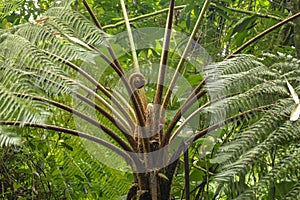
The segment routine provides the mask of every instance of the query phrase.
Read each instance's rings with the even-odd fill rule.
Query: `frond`
[[[43,50],[43,52],[50,53],[54,55],[58,55],[63,58],[69,60],[82,60],[86,62],[94,61],[95,53],[91,52],[87,49],[85,49],[77,44],[72,42],[58,31],[63,31],[52,27],[52,28],[45,27],[46,23],[51,23],[47,21],[42,24],[27,24],[27,26],[22,26],[18,29],[13,32],[14,34],[23,38],[36,48]],[[55,58],[52,58],[53,61],[56,61]],[[49,60],[49,54],[48,57]]]
[[[213,78],[217,78],[217,76],[221,75],[232,74],[236,74],[242,72],[248,71],[256,67],[263,65],[257,58],[251,55],[240,54],[229,60],[225,60],[225,61],[206,66],[205,67],[203,71],[205,77]]]
[[[236,160],[244,153],[249,149],[255,147],[258,143],[262,141],[267,137],[269,133],[277,130],[280,125],[285,122],[287,117],[291,110],[291,107],[287,107],[290,105],[290,101],[286,100],[284,101],[278,101],[270,110],[266,111],[262,118],[252,125],[248,127],[239,133],[231,142],[224,145],[219,149],[218,157],[226,157],[227,159],[223,161]],[[276,113],[276,115],[273,114]]]
[[[297,182],[290,190],[285,196],[284,199],[288,200],[299,199],[300,197],[300,182]]]
[[[63,36],[67,34],[71,36],[75,37],[83,41],[88,44],[98,47],[109,37],[109,35],[100,30],[89,21],[81,15],[73,11],[73,10],[60,7],[55,7],[48,10],[45,14],[46,17],[49,17],[44,26],[48,28],[54,32],[56,31]]]
[[[8,146],[13,145],[19,145],[21,141],[20,137],[17,136],[16,133],[12,132],[8,129],[6,128],[0,127],[0,147]]]
[[[33,102],[30,98],[21,98],[7,89],[1,85],[0,88],[0,92],[1,104],[0,108],[1,110],[0,115],[2,120],[14,120],[26,122],[38,123],[42,123],[44,122],[46,118],[50,116],[50,113],[45,112],[45,107],[43,107],[41,103],[37,102]]]
[[[21,37],[13,35],[7,35],[6,40],[0,44],[1,48],[0,72],[1,74],[0,80],[1,84],[0,88],[1,92],[1,116],[3,120],[14,120],[31,122],[33,123],[44,122],[46,118],[50,116],[50,113],[45,112],[47,105],[41,102],[33,101],[32,98],[24,97],[30,95],[52,95],[57,96],[61,94],[70,92],[74,86],[74,82],[64,78],[60,74],[64,73],[60,69],[56,68],[54,63],[52,63],[37,49]],[[43,69],[44,66],[47,69]]]
[[[300,161],[299,157],[300,149],[296,147],[296,149],[293,149],[292,153],[287,155],[282,158],[281,159],[277,165],[267,174],[263,177],[253,186],[249,189],[247,190],[237,197],[237,199],[255,199],[255,198],[260,196],[266,192],[264,191],[269,191],[270,189],[270,185],[276,183],[278,184],[276,185],[281,185],[277,183],[286,184],[288,182],[293,183],[293,187],[292,187],[294,191],[289,192],[287,195],[288,196],[292,194],[298,190],[298,181],[297,174],[299,174]],[[297,195],[292,196],[295,198]],[[294,147],[294,144],[290,146]]]
[[[267,194],[271,188],[280,183],[284,185],[284,181],[292,182],[294,190],[297,191],[297,182],[292,181],[298,179],[299,157],[298,147],[294,148],[300,138],[299,125],[299,121],[293,122],[289,120],[289,116],[295,105],[286,86],[285,78],[287,78],[296,89],[299,83],[296,77],[299,77],[299,67],[300,63],[298,60],[289,58],[285,59],[270,56],[265,59],[261,59],[264,64],[258,64],[257,68],[255,67],[247,71],[244,71],[237,75],[231,74],[225,76],[224,87],[225,94],[232,91],[239,94],[227,97],[217,102],[212,104],[211,111],[216,113],[221,112],[223,106],[223,113],[226,111],[225,119],[233,113],[240,112],[263,105],[270,106],[257,115],[257,119],[250,122],[248,126],[237,133],[231,136],[230,140],[219,148],[217,155],[214,159],[219,161],[219,173],[215,176],[215,180],[220,184],[229,188],[236,188],[235,194],[239,194],[237,199],[255,199],[260,196]],[[216,84],[216,91],[221,91],[223,84]],[[273,159],[273,167],[269,162],[272,153],[276,152]],[[249,72],[249,77],[253,76],[254,81],[243,76]],[[270,62],[269,58],[273,59],[277,59],[276,62]],[[260,167],[261,172],[254,172]],[[267,169],[261,169],[263,165]],[[246,79],[245,82],[239,79]],[[287,190],[283,195],[287,194]],[[292,60],[289,62],[285,60]],[[271,63],[271,65],[264,65]]]
[[[96,74],[89,74],[82,69],[89,65],[96,66],[96,58],[98,63],[102,63],[101,57],[105,57],[95,46],[105,46],[105,41],[108,36],[82,16],[66,7],[54,7],[50,9],[45,13],[45,17],[32,23],[15,27],[0,34],[0,54],[3,66],[0,69],[7,70],[16,81],[15,84],[8,84],[9,77],[3,80],[2,84],[6,86],[7,92],[3,91],[3,108],[6,115],[3,120],[16,120],[31,123],[44,123],[47,118],[44,111],[54,109],[47,104],[61,108],[67,112],[71,112],[76,110],[76,114],[82,116],[87,121],[89,120],[103,128],[117,139],[120,138],[116,135],[121,132],[126,133],[124,129],[119,128],[111,115],[115,110],[107,101],[111,100],[108,92],[102,97],[95,92],[95,87],[103,87],[92,77]],[[91,115],[95,115],[95,109],[97,114],[99,113],[105,116],[118,128],[117,133],[114,132],[96,119],[92,119]],[[86,104],[93,109],[90,113],[84,114],[76,108],[72,108],[72,96],[81,100]],[[78,72],[85,75],[78,78]],[[124,125],[124,119],[118,115]],[[106,65],[110,65],[110,61],[106,61]],[[8,94],[8,91],[12,91],[12,95]],[[119,142],[127,144],[120,139]],[[93,98],[98,99],[95,103]]]

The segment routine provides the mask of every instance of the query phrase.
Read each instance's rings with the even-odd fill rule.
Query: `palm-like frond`
[[[253,74],[251,72],[255,67],[248,70],[249,74],[253,75],[254,82],[246,78],[246,83],[242,79],[235,79],[235,76],[228,75],[228,79],[225,78],[224,85],[225,90],[230,92],[230,85],[233,85],[233,89],[239,88],[235,85],[235,81],[239,80],[240,88],[246,90],[241,93],[218,102],[215,107],[212,103],[211,110],[219,110],[222,106],[226,105],[226,112],[243,112],[243,109],[252,109],[264,105],[269,106],[269,108],[248,126],[235,135],[231,136],[231,140],[220,147],[216,156],[215,160],[219,160],[219,172],[214,179],[223,185],[227,183],[229,188],[239,185],[236,189],[237,199],[254,199],[259,196],[269,193],[271,187],[275,187],[275,183],[279,185],[287,181],[292,182],[299,179],[297,169],[299,165],[298,152],[297,142],[300,138],[299,129],[299,122],[290,122],[289,116],[295,105],[289,93],[284,77],[285,77],[294,84],[298,82],[294,77],[298,76],[299,61],[294,59],[289,62],[282,56],[273,57],[268,55],[262,62],[259,62],[260,69]],[[238,180],[245,180],[250,177],[251,172],[259,165],[265,165],[267,170],[256,171],[258,178],[249,180],[248,189],[242,186],[244,181],[239,182]],[[294,189],[297,190],[297,180],[294,184]],[[238,75],[243,79],[244,72]],[[222,84],[216,84],[221,90]],[[286,150],[287,155],[281,151]],[[251,84],[256,81],[254,85]]]
[[[13,145],[20,145],[21,140],[19,136],[15,135],[17,134],[13,132],[8,129],[6,129],[2,127],[0,127],[0,147],[8,146]]]
[[[295,190],[290,192],[293,193],[297,191],[298,179],[296,178],[299,173],[299,168],[300,164],[299,157],[299,147],[294,148],[296,147],[293,145],[290,146],[293,148],[289,148],[286,150],[292,150],[292,152],[285,156],[281,158],[281,159],[272,170],[271,170],[264,176],[252,187],[244,192],[239,196],[236,198],[239,199],[252,198],[253,200],[256,196],[260,196],[270,189],[270,185],[271,185],[277,182],[281,183],[290,182],[294,185],[291,187]],[[289,192],[285,194],[290,196]],[[293,196],[296,197],[297,195]]]

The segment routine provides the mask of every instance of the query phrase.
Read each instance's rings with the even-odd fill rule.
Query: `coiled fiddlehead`
[[[141,89],[143,86],[144,88],[144,86],[146,82],[145,78],[143,74],[139,72],[134,72],[136,73],[131,74],[129,78],[129,82],[131,87],[132,87],[133,90]]]

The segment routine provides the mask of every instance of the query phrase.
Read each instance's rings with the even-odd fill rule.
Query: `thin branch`
[[[197,109],[184,120],[183,122],[176,130],[173,134],[171,138],[170,137],[170,141],[174,139],[177,136],[187,123],[200,113],[204,108],[213,103],[221,99],[222,99],[232,96],[239,94],[240,93],[233,93],[229,95],[225,95],[221,97],[215,99],[207,102]]]
[[[190,144],[202,137],[211,131],[215,130],[221,127],[225,124],[231,122],[248,114],[263,110],[264,109],[274,106],[274,104],[269,104],[271,105],[267,105],[259,107],[254,109],[248,110],[242,113],[240,113],[236,115],[226,119],[223,121],[215,124],[209,127],[197,132],[194,136],[190,138],[186,141],[185,142],[181,142],[180,146],[177,149],[173,154],[169,160],[170,161],[174,162],[168,166],[167,169],[168,169],[167,172],[168,172],[167,177],[171,180],[174,173],[174,171],[179,161],[180,154],[186,150],[189,144]],[[173,141],[171,139],[170,141],[170,146]],[[173,159],[176,158],[178,159]]]
[[[142,126],[146,125],[145,124],[144,119],[144,110],[142,110],[143,106],[140,98],[136,91],[132,91],[131,87],[128,83],[128,81],[124,75],[124,72],[112,48],[109,43],[107,45],[109,53],[113,59],[114,63],[114,65],[111,64],[113,63],[109,63],[116,71],[124,84],[129,95],[130,95],[133,106],[136,113],[136,116],[138,120],[138,124]],[[92,10],[89,6],[87,2],[85,2],[85,5],[91,16],[95,16]],[[98,28],[102,29],[100,24],[96,18],[94,22],[96,25],[98,22]],[[94,48],[99,54],[100,52],[100,56],[102,56],[102,54],[98,49]],[[127,15],[128,18],[126,11],[126,7],[125,10],[124,16],[125,20]],[[136,59],[134,57],[133,60],[136,60],[134,63],[137,64],[137,60],[137,56],[136,55]],[[145,94],[143,94],[143,99],[146,99]],[[128,24],[129,25],[129,29],[130,30],[130,25]],[[129,30],[129,35],[131,32]],[[106,59],[105,57],[102,58]],[[121,3],[122,5],[122,0]],[[134,43],[133,46],[134,48]]]
[[[203,109],[209,105],[210,105],[215,102],[219,101],[221,99],[227,98],[233,96],[240,94],[241,93],[233,93],[231,94],[222,96],[207,102],[197,109],[185,119],[181,125],[175,131],[170,139],[170,141],[174,139],[180,132],[190,120],[191,120],[200,113]],[[207,93],[206,92],[206,90],[203,90],[203,91],[199,93],[199,95]],[[169,138],[166,137],[166,141],[164,142],[167,142]],[[170,132],[169,132],[168,131],[168,136],[172,133]],[[188,109],[184,109],[182,111],[184,112]],[[170,127],[170,131],[172,131],[172,130],[174,127],[171,129]]]
[[[156,92],[155,91],[154,104],[157,105],[161,105],[162,101],[162,97],[163,93],[164,85],[166,70],[168,62],[168,56],[169,52],[171,35],[172,29],[174,12],[175,0],[170,0],[169,10],[164,35],[162,50],[162,54],[160,59],[160,63],[157,81]],[[154,109],[154,114],[155,114],[153,126],[154,125],[153,131],[154,130],[159,130],[159,126],[162,113],[161,107],[159,106],[155,106]],[[163,137],[163,134],[159,134],[159,137],[160,145]]]
[[[182,124],[178,127],[172,136],[171,135],[170,141],[173,141],[174,139],[180,132],[191,119],[197,115],[207,106],[211,104],[210,100],[209,102],[206,103],[197,109],[190,115],[186,118]]]
[[[111,122],[112,122],[114,126],[120,130],[123,135],[128,141],[133,148],[136,148],[136,144],[133,138],[133,134],[134,127],[130,127],[124,119],[110,106],[108,106],[109,109],[114,111],[113,112],[116,116],[121,122],[123,124],[118,123],[114,118],[114,117],[101,107],[97,104],[96,104],[88,98],[78,93],[71,90],[70,91],[72,95],[86,103],[93,108],[94,108],[98,111]],[[80,84],[76,82],[72,83],[76,84],[91,95],[97,98],[97,94],[95,93],[91,90]],[[67,87],[56,82],[48,79],[44,77],[44,80],[56,86],[56,87],[68,89]],[[50,73],[52,77],[57,75],[58,74],[52,73],[48,71],[42,70],[44,72],[48,74]],[[35,76],[40,79],[41,77],[35,74],[31,74],[30,76]],[[121,124],[127,125],[127,130],[125,127]],[[63,77],[63,78],[68,79],[67,77]],[[71,79],[68,81],[72,81]]]
[[[124,74],[124,72],[117,67],[114,63],[110,63],[110,64],[115,71],[116,71],[124,85],[130,97],[131,101],[133,104],[135,110],[139,125],[144,126],[145,122],[144,121],[144,111],[145,105],[144,107],[143,102],[138,94],[134,89],[129,83],[129,82]],[[89,45],[92,49],[96,51],[106,62],[109,62],[109,59],[100,51],[96,48],[90,45]],[[145,93],[143,92],[144,90],[142,87],[140,90],[143,99],[146,99]]]
[[[120,0],[122,10],[127,32],[128,37],[131,51],[132,54],[133,66],[135,72],[140,73],[139,65],[133,37],[131,28],[127,13],[127,11],[124,0]],[[145,122],[144,123],[145,110],[147,105],[146,98],[147,100],[145,93],[144,88],[142,88],[138,91],[140,92],[138,96],[136,91],[134,95],[137,102],[139,106],[135,108],[136,113],[138,116],[138,117],[139,125],[144,126]],[[141,118],[142,116],[143,120],[139,118]],[[135,89],[133,88],[132,88],[133,90]]]
[[[206,0],[204,3],[203,7],[192,32],[185,49],[181,57],[171,81],[166,93],[163,103],[163,108],[166,108],[168,104],[174,87],[180,72],[184,64],[186,58],[189,52],[189,50],[194,38],[202,20],[204,17],[205,12],[209,5],[210,0]]]
[[[277,17],[278,16],[263,13],[255,12],[247,10],[230,7],[226,7],[225,10],[225,12],[228,8],[228,10],[240,13],[250,15],[254,15],[263,18],[273,19],[279,21],[283,20],[281,19],[283,18]],[[168,12],[169,8],[165,8],[165,9],[160,10],[150,13],[149,13],[132,18],[129,19],[129,22],[134,22],[140,20],[147,19],[150,17],[151,17]],[[112,28],[116,28],[125,24],[125,19],[114,24],[112,24],[106,25],[102,27],[103,30]],[[181,6],[176,6],[175,5],[174,10],[180,10],[185,8],[187,6],[185,5],[179,5]],[[214,7],[216,7],[218,6],[214,3],[212,1],[210,5]]]
[[[215,175],[214,173],[206,169],[202,168],[202,167],[197,165],[193,163],[192,166],[201,171],[207,173],[212,176]],[[191,193],[195,192],[193,191],[195,190],[191,191]]]
[[[169,11],[169,8],[166,8],[164,9],[150,13],[142,15],[140,15],[136,17],[129,19],[129,22],[132,22],[137,21],[143,19],[148,19],[150,17],[158,15]],[[116,28],[117,27],[125,24],[125,20],[124,20],[117,22],[117,23],[104,26],[103,27],[104,31],[106,29],[112,28]],[[176,6],[175,5],[174,10],[180,10],[186,7],[186,5],[181,5],[180,6]]]
[[[71,82],[79,87],[92,96],[105,106],[107,108],[113,112],[116,116],[123,124],[127,126],[128,129],[132,131],[134,129],[134,125],[129,116],[128,115],[129,119],[125,120],[108,102],[92,90],[85,86],[69,78],[62,75],[57,74],[50,71],[45,70],[41,69],[30,68],[30,70],[42,71],[43,73],[48,74],[52,76],[54,76],[63,80]],[[110,121],[114,123],[117,128],[118,126],[113,118],[109,113],[98,105],[94,103],[89,99],[87,100],[90,102],[86,102],[93,107],[94,107],[110,120]],[[60,84],[47,78],[39,76],[36,74],[31,74],[31,76],[35,76],[40,79],[41,78],[50,83],[57,86],[57,87],[62,88],[68,89],[77,97],[84,98],[88,98],[84,97],[78,93],[73,91],[67,87]],[[121,129],[125,130],[124,128]]]
[[[134,118],[136,122],[136,117],[133,109],[130,105],[122,95],[122,94],[115,90],[114,91],[110,88],[105,88],[109,91],[112,91],[113,92],[115,96],[114,97],[121,101],[122,105],[126,105],[125,106],[129,111],[130,113]],[[117,103],[119,104],[120,103],[116,102]]]
[[[125,0],[120,0],[121,5],[123,14],[125,21],[129,41],[132,54],[133,63],[134,71],[140,73],[137,55],[134,42],[132,33],[129,21],[128,22],[128,17],[126,7],[124,1]],[[146,102],[142,102],[141,97],[142,95],[142,99],[146,100],[145,94],[143,88],[140,89],[141,93],[141,96],[138,95],[136,90],[133,93],[133,97],[132,99],[134,103],[134,106],[138,121],[138,125],[143,126],[141,127],[145,126],[145,118],[144,120],[145,112],[145,107],[143,104],[147,103]],[[132,89],[133,90],[132,86],[130,86]]]
[[[111,62],[111,60],[97,48],[89,44],[85,44],[100,55],[99,56],[105,60],[114,70],[118,75],[120,77],[124,76],[124,71],[113,62]]]
[[[282,21],[283,19],[277,16],[263,13],[258,12],[254,11],[246,10],[237,8],[229,7],[224,7],[224,11],[231,11],[244,14],[249,15],[257,16],[263,18],[272,19],[278,21]],[[211,2],[211,6],[218,8],[219,8],[216,3]]]
[[[117,142],[124,150],[131,152],[134,151],[123,141],[124,140],[120,137],[110,129],[99,122],[82,113],[77,110],[66,105],[52,100],[41,97],[31,95],[27,94],[13,93],[15,95],[19,97],[20,98],[27,98],[38,101],[47,103],[61,109],[73,114],[77,116],[95,126],[101,129]]]
[[[170,0],[169,10],[165,30],[163,42],[162,51],[163,51],[161,56],[159,70],[157,84],[155,96],[154,100],[154,104],[159,105],[161,104],[162,100],[162,95],[164,86],[164,82],[166,70],[166,67],[168,63],[168,56],[170,44],[171,34],[172,29],[174,12],[175,0]]]
[[[272,31],[285,24],[290,21],[295,19],[300,16],[300,12],[293,15],[278,23],[267,29],[261,33],[257,35],[242,45],[238,48],[231,54],[226,57],[225,60],[230,58],[234,56],[234,55],[239,53],[247,47],[258,40]]]
[[[128,81],[122,70],[119,70],[119,69],[115,64],[111,63],[107,57],[100,51],[96,48],[90,45],[89,46],[89,47],[96,51],[106,62],[108,62],[117,73],[121,79],[130,97],[134,107],[138,121],[139,125],[144,126],[145,122],[144,121],[144,110],[145,106],[142,104],[144,103],[141,99],[136,90],[129,84],[130,80]],[[146,98],[143,87],[140,90],[141,93],[140,93],[143,99],[147,99]]]

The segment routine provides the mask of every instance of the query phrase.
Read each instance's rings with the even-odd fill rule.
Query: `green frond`
[[[284,197],[284,199],[289,200],[299,199],[300,197],[300,182],[298,181],[290,190]]]
[[[249,167],[256,163],[271,149],[281,145],[292,143],[300,138],[299,127],[294,125],[289,121],[284,121],[278,128],[278,123],[275,130],[271,132],[267,129],[268,130],[262,138],[265,137],[265,140],[258,140],[256,135],[254,138],[251,134],[244,134],[235,139],[228,148],[228,146],[225,148],[230,150],[227,153],[231,154],[237,160],[233,160],[219,169],[223,172],[216,176],[216,179],[220,179],[224,180],[224,178],[228,180],[232,179],[236,176],[246,173]],[[255,135],[255,129],[247,130]],[[261,131],[262,127],[258,127],[258,131]],[[225,153],[223,151],[220,156]],[[257,126],[258,121],[254,126]],[[252,149],[251,146],[255,146]],[[285,115],[285,112],[282,114]],[[235,143],[237,144],[235,147]],[[262,134],[262,132],[259,133]]]
[[[17,95],[1,85],[0,86],[0,94],[1,104],[0,108],[1,110],[0,115],[2,120],[13,120],[26,122],[37,123],[42,123],[51,115],[45,111],[46,109],[45,105],[39,102],[32,101],[30,98],[26,98],[18,97]]]
[[[263,106],[270,105],[274,103],[281,97],[288,95],[286,89],[280,85],[276,85],[272,82],[264,82],[257,85],[247,91],[243,93],[232,93],[238,95],[231,96],[229,92],[229,97],[224,97],[217,101],[212,103],[211,105],[204,109],[204,112],[213,114],[213,118],[210,120],[218,120],[222,119],[224,120],[229,117],[235,114],[245,111],[257,108]],[[212,121],[213,123],[217,123],[219,121]]]
[[[204,70],[204,74],[206,76],[204,77],[215,78],[220,75],[232,74],[236,74],[238,73],[247,71],[262,65],[264,65],[260,62],[259,62],[257,58],[251,55],[240,54],[231,59],[223,61],[224,62],[215,63],[211,65],[205,66]]]
[[[290,182],[294,184],[293,188],[294,192],[290,191],[293,193],[297,190],[298,186],[298,179],[297,174],[299,174],[300,160],[299,156],[300,150],[298,147],[294,152],[288,155],[283,157],[275,167],[263,177],[254,185],[237,197],[237,199],[256,199],[256,197],[260,196],[266,192],[264,191],[269,191],[270,187],[276,183],[280,187],[281,184],[285,184],[288,182]]]
[[[16,82],[22,82],[23,79],[20,79],[20,76],[26,77],[24,81],[27,85],[31,85],[33,92],[38,87],[44,89],[44,91],[48,91],[49,88],[53,87],[55,88],[55,92],[52,92],[58,94],[66,92],[62,87],[56,87],[48,81],[47,88],[43,87],[46,79],[50,80],[54,83],[59,83],[59,85],[65,86],[64,88],[70,87],[68,88],[74,87],[74,82],[62,77],[67,75],[65,71],[61,69],[55,61],[51,61],[43,52],[32,45],[26,40],[21,37],[14,35],[9,35],[4,42],[0,44],[2,46],[12,45],[12,43],[18,41],[18,44],[13,44],[14,48],[9,50],[2,49],[3,58],[1,64],[2,68],[5,72],[8,80],[14,76],[18,75]],[[10,77],[7,76],[7,73],[10,73]]]
[[[236,113],[263,105],[267,105],[271,107],[265,110],[254,120],[247,126],[232,136],[229,141],[220,147],[214,159],[220,161],[218,169],[219,173],[213,178],[219,183],[220,188],[234,188],[237,199],[256,199],[270,192],[272,187],[280,187],[280,184],[290,183],[291,187],[287,190],[282,191],[282,196],[277,198],[283,198],[284,195],[288,195],[288,191],[298,191],[297,180],[299,179],[298,175],[299,161],[299,151],[298,147],[294,148],[297,144],[300,138],[299,125],[299,121],[293,122],[289,120],[289,116],[295,105],[286,84],[285,77],[295,88],[296,92],[298,91],[299,79],[298,81],[300,60],[289,58],[279,59],[276,56],[268,55],[269,57],[255,61],[254,63],[263,63],[246,70],[238,67],[238,61],[236,60],[233,68],[243,70],[241,73],[228,74],[224,76],[224,80],[218,80],[214,91],[221,91],[228,96],[210,105],[212,106],[208,109],[215,114],[223,113],[224,117],[228,117]],[[273,152],[276,152],[272,166],[270,161]],[[226,63],[230,63],[230,59]],[[230,92],[233,93],[230,97]]]
[[[48,57],[38,48],[25,38],[21,36],[14,34],[15,35],[10,34],[6,34],[1,36],[5,38],[5,39],[1,44],[2,49],[1,53],[5,59],[10,61],[10,65],[14,65],[16,67],[24,69],[25,68],[40,68],[53,71],[57,73],[61,73],[64,74],[60,67],[50,61]]]
[[[231,142],[224,145],[220,148],[217,157],[227,157],[226,162],[230,157],[230,161],[238,159],[243,153],[249,149],[253,148],[255,146],[259,143],[265,140],[269,133],[273,132],[278,129],[278,127],[282,125],[286,120],[291,110],[289,106],[291,101],[285,100],[280,100],[269,110],[265,112],[264,116],[259,120],[239,133]],[[276,115],[273,114],[276,113]]]
[[[276,66],[280,67],[275,69],[279,70],[283,70],[288,69],[286,70],[295,69],[295,67],[292,67],[300,63],[298,59],[293,57],[294,56],[284,54],[279,52],[276,55],[274,54],[267,53],[263,54],[263,57],[259,59],[262,62],[266,65],[269,66]],[[285,65],[287,66],[284,66]],[[291,67],[293,68],[290,68]]]
[[[1,92],[1,112],[0,114],[3,120],[14,120],[25,121],[33,123],[39,122],[43,123],[50,114],[45,112],[47,105],[41,102],[34,101],[30,98],[23,96],[34,95],[52,95],[57,96],[63,93],[67,93],[73,89],[74,89],[74,81],[71,81],[59,74],[66,74],[61,69],[57,68],[55,64],[50,61],[40,50],[29,44],[27,40],[25,40],[21,37],[14,35],[7,35],[5,36],[1,35],[7,39],[1,43],[0,42],[1,49],[0,53],[2,58],[0,61],[0,80],[1,84],[0,88]],[[8,47],[12,47],[9,50]]]
[[[277,74],[273,72],[272,72],[264,66],[259,66],[244,72],[241,72],[236,74],[232,74],[222,75],[217,78],[218,80],[210,82],[207,82],[207,87],[209,91],[209,92],[214,93],[222,92],[223,94],[226,90],[226,93],[230,94],[231,93],[241,93],[241,92],[249,89],[258,84],[262,83],[266,81],[266,77],[271,80],[276,78]]]
[[[20,137],[19,137],[13,132],[12,132],[8,129],[1,127],[0,128],[0,147],[8,146],[13,145],[19,145],[21,141]]]
[[[91,62],[95,56],[95,53],[88,51],[88,49],[82,47],[75,43],[75,44],[63,35],[58,32],[55,28],[54,30],[43,26],[49,22],[45,22],[42,24],[33,24],[21,27],[14,32],[14,35],[20,36],[26,40],[34,47],[40,49],[49,53],[50,54],[58,55],[63,58],[69,60],[82,60],[86,62]],[[54,63],[56,60],[52,58]],[[49,55],[48,58],[49,60]]]
[[[49,17],[49,20],[46,21],[45,26],[46,28],[50,28],[50,30],[58,31],[62,36],[65,34],[75,37],[83,41],[88,44],[98,47],[110,36],[105,33],[92,24],[88,20],[78,13],[72,10],[61,7],[55,7],[48,10],[45,14],[46,17]]]

